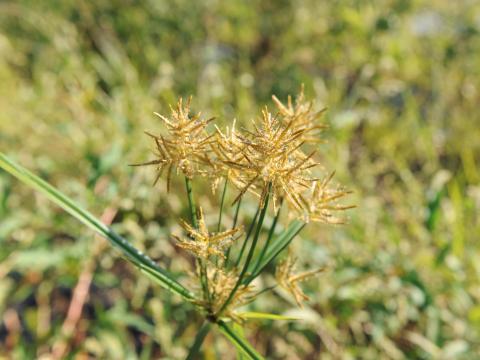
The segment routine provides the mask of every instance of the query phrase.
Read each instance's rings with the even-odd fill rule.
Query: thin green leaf
[[[188,300],[193,300],[194,296],[191,292],[178,282],[165,270],[159,267],[154,261],[131,245],[128,241],[113,231],[111,228],[104,224],[90,213],[79,206],[72,200],[60,192],[49,184],[26,169],[11,160],[2,153],[0,153],[0,167],[27,185],[43,194],[49,199],[85,225],[105,238],[125,255],[127,259],[154,278],[165,288],[170,291],[179,295]]]
[[[277,237],[275,239],[269,248],[267,252],[263,258],[259,266],[254,270],[252,265],[250,268],[251,274],[243,283],[248,284],[260,274],[266,266],[282,252],[290,243],[297,234],[302,230],[305,225],[303,222],[296,220],[290,224],[290,226]]]
[[[249,343],[244,337],[240,335],[230,327],[223,321],[219,321],[217,324],[220,330],[232,343],[232,344],[248,358],[253,360],[264,359]]]
[[[257,312],[244,312],[242,313],[238,313],[239,317],[247,319],[256,319],[277,320],[285,320],[289,321],[294,320],[299,320],[299,318],[290,316],[287,316],[276,314]]]
[[[194,299],[194,295],[191,293],[179,283],[175,280],[168,273],[167,275],[163,272],[158,272],[158,270],[148,267],[142,264],[138,264],[134,263],[139,267],[140,271],[149,277],[155,282],[156,282],[161,286],[174,293],[178,294],[184,298],[190,301]]]

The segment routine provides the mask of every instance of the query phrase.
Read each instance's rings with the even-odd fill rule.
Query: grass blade
[[[179,295],[188,300],[193,300],[194,296],[191,292],[178,282],[165,270],[159,267],[154,261],[131,245],[128,241],[113,231],[111,228],[104,224],[90,213],[79,206],[72,200],[49,184],[23,167],[15,163],[0,152],[0,167],[30,187],[43,194],[49,199],[85,225],[105,238],[125,255],[127,259],[140,268],[141,270],[157,280],[163,287],[170,291]]]
[[[140,271],[152,279],[152,280],[168,290],[181,296],[186,300],[191,301],[195,299],[194,295],[190,291],[184,287],[174,279],[172,277],[170,274],[166,273],[166,271],[160,268],[158,266],[154,269],[143,264],[132,262],[139,267]],[[159,268],[161,271],[159,273]]]
[[[231,341],[234,346],[240,351],[249,359],[256,360],[264,359],[250,344],[246,339],[241,336],[231,328],[223,321],[219,321],[218,324],[220,331]]]

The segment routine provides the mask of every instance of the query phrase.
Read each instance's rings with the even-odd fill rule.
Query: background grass
[[[329,266],[329,272],[304,285],[312,300],[301,311],[284,295],[260,297],[255,309],[294,313],[310,319],[298,322],[255,322],[248,325],[245,333],[260,352],[276,359],[356,358],[371,359],[435,358],[468,359],[480,357],[480,246],[478,240],[480,232],[480,115],[480,3],[473,1],[412,0],[378,1],[137,1],[21,1],[0,2],[0,149],[40,175],[99,216],[113,217],[113,227],[181,278],[191,260],[177,252],[168,235],[178,229],[178,216],[189,217],[181,180],[167,195],[164,182],[152,189],[153,173],[147,169],[134,170],[126,164],[145,160],[151,154],[144,130],[158,131],[160,124],[152,111],[165,112],[178,96],[194,95],[193,107],[228,124],[235,116],[246,125],[274,93],[282,100],[305,84],[306,95],[329,108],[325,118],[330,127],[320,150],[326,169],[337,169],[337,179],[355,191],[352,200],[359,207],[349,212],[350,224],[342,227],[311,226],[294,245],[303,266]],[[145,278],[71,218],[2,172],[0,176],[0,354],[8,358],[52,358],[52,351],[62,340],[62,328],[75,286],[85,274],[92,277],[89,297],[68,347],[71,358],[184,358],[202,321],[192,309]],[[210,333],[204,346],[206,358],[228,358],[233,353],[225,340]],[[215,213],[219,201],[205,190],[197,201],[210,213]],[[230,223],[233,211],[229,210],[224,223]],[[245,209],[253,214],[254,202]]]

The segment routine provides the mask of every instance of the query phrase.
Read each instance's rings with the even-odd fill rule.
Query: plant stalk
[[[194,199],[192,185],[190,179],[187,177],[185,177],[185,181],[187,194],[190,213],[192,224],[196,230],[198,228],[198,221],[196,207]],[[202,288],[203,292],[206,296],[207,300],[210,300],[210,296],[208,286],[208,280],[205,262],[201,259],[197,259],[197,264],[200,268],[200,275]]]
[[[240,198],[237,202],[235,213],[233,221],[232,228],[233,230],[236,226],[238,221],[239,211],[241,206],[242,198]],[[229,266],[228,265],[229,257],[230,257],[231,247],[229,247],[225,255],[225,267]]]
[[[205,321],[202,326],[199,330],[191,347],[188,355],[186,359],[187,360],[195,360],[199,358],[199,355],[200,349],[210,329],[211,325],[210,321]]]
[[[267,210],[268,210],[268,203],[270,198],[271,192],[271,183],[269,183],[268,188],[267,195],[262,209],[261,210],[259,219],[257,224],[255,233],[250,249],[243,267],[241,272],[236,283],[229,296],[218,312],[218,315],[221,315],[222,311],[228,306],[230,302],[233,298],[236,292],[242,283],[244,277],[247,271],[254,254],[255,250]]]
[[[190,179],[187,177],[185,177],[186,188],[188,200],[191,219],[193,225],[195,229],[198,229],[198,221],[197,217],[196,206],[194,200],[192,185]]]
[[[222,194],[220,206],[218,223],[217,228],[217,232],[220,232],[222,220],[223,211],[225,198],[228,185],[228,177],[226,177],[225,180]]]
[[[235,264],[235,267],[238,267],[240,263],[247,244],[250,237],[252,233],[256,223],[260,210],[260,205],[259,205],[254,216],[247,232],[246,237],[243,243],[238,257]]]
[[[279,207],[279,208],[271,226],[269,232],[267,239],[263,248],[262,249],[256,262],[256,264],[253,270],[254,274],[258,269],[263,259],[268,248],[273,237],[274,232],[279,219],[281,210],[283,203],[283,198],[282,200]]]
[[[284,234],[280,235],[279,239],[280,241],[275,242],[270,248],[270,250],[265,255],[264,259],[257,270],[252,272],[249,277],[245,279],[244,285],[248,285],[281,253],[301,231],[305,226],[307,224],[300,222],[294,222],[287,230]]]

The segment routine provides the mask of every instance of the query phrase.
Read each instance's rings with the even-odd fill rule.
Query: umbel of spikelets
[[[172,171],[181,172],[188,178],[192,178],[196,175],[205,173],[205,166],[209,163],[208,154],[210,150],[209,144],[213,141],[213,135],[207,135],[206,128],[208,124],[213,118],[205,120],[200,117],[200,112],[196,115],[190,115],[190,98],[184,106],[181,97],[175,108],[171,106],[171,116],[167,117],[157,113],[154,114],[164,121],[166,129],[166,135],[155,135],[149,132],[145,133],[154,140],[155,150],[155,159],[147,162],[132,165],[134,166],[145,166],[152,165],[157,167],[157,175],[154,182],[155,185],[167,168],[167,191],[169,190]]]
[[[276,111],[272,112],[266,106],[261,112],[260,116],[244,128],[237,128],[235,120],[223,130],[213,125],[209,133],[208,125],[213,119],[202,119],[199,113],[195,115],[190,114],[190,98],[185,104],[181,98],[168,116],[156,114],[164,123],[164,131],[160,134],[147,133],[154,145],[154,159],[137,165],[156,166],[155,184],[165,171],[168,191],[172,174],[183,174],[186,178],[187,191],[192,222],[180,221],[186,236],[173,235],[176,245],[187,252],[195,258],[195,272],[191,275],[198,287],[198,296],[195,301],[196,305],[203,309],[209,319],[229,318],[235,321],[242,321],[237,309],[253,300],[261,292],[255,292],[250,280],[251,270],[250,262],[254,255],[264,251],[255,250],[260,231],[256,232],[246,260],[242,258],[247,240],[245,240],[239,253],[235,253],[235,244],[242,235],[240,229],[236,227],[220,232],[223,199],[216,233],[208,230],[202,209],[197,209],[194,203],[190,181],[201,176],[209,182],[213,191],[224,181],[224,195],[228,184],[233,184],[236,190],[233,202],[240,208],[240,199],[248,193],[257,197],[259,218],[254,217],[251,229],[261,229],[263,220],[268,209],[267,204],[271,203],[278,219],[279,204],[286,204],[291,211],[289,213],[302,223],[317,222],[332,224],[342,224],[345,220],[340,214],[352,207],[339,202],[350,192],[344,188],[333,184],[334,171],[325,175],[316,157],[316,148],[325,125],[320,122],[324,110],[315,111],[312,102],[306,101],[302,90],[294,102],[290,96],[285,104],[273,95]],[[309,299],[298,285],[322,270],[316,270],[297,273],[295,269],[296,260],[290,255],[284,260],[279,262],[276,268],[277,284],[290,293],[298,305]],[[237,261],[228,263],[228,253]]]
[[[188,251],[196,257],[207,260],[213,256],[217,256],[221,258],[225,257],[224,253],[233,243],[237,239],[241,229],[237,227],[226,231],[214,233],[210,233],[206,226],[202,209],[200,207],[198,221],[198,230],[183,220],[182,219],[181,224],[188,236],[186,238],[173,235],[172,236],[176,241],[177,246]]]

